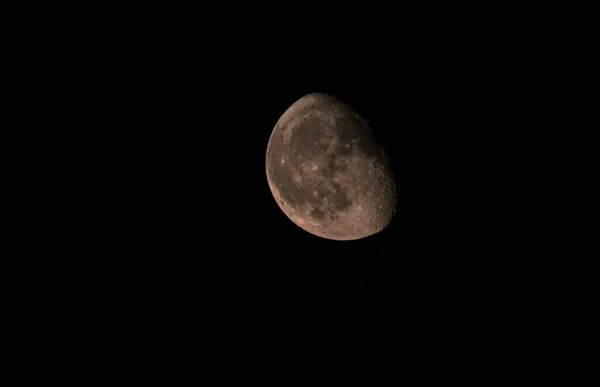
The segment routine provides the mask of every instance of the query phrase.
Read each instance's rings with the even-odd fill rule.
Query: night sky
[[[134,104],[145,124],[128,126],[127,131],[115,134],[123,144],[121,157],[126,157],[125,166],[119,166],[118,178],[122,188],[114,198],[123,211],[116,227],[123,230],[124,256],[121,264],[125,271],[123,281],[147,289],[150,304],[157,297],[167,303],[206,303],[236,310],[257,307],[273,310],[294,306],[326,308],[359,304],[412,303],[447,284],[447,270],[460,253],[447,248],[449,234],[455,234],[458,223],[447,218],[454,187],[448,186],[445,173],[449,165],[438,151],[452,126],[442,122],[448,111],[437,102],[442,87],[421,80],[419,72],[408,78],[372,77],[356,71],[308,70],[295,74],[292,69],[279,68],[269,71],[235,73],[216,71],[213,75],[188,77],[192,69],[160,79],[164,84],[149,88],[141,102]],[[293,224],[276,205],[266,181],[265,158],[268,139],[279,117],[295,101],[310,92],[330,93],[350,104],[367,118],[391,156],[397,180],[399,197],[396,217],[388,228],[372,237],[355,241],[332,241],[313,236]]]
[[[21,173],[23,181],[34,182],[23,204],[6,203],[43,236],[25,234],[17,249],[25,280],[6,269],[7,279],[17,278],[17,285],[7,287],[10,302],[22,291],[31,292],[31,302],[17,301],[19,309],[35,312],[30,319],[19,311],[6,314],[15,322],[27,321],[26,333],[14,335],[19,342],[33,336],[36,347],[23,341],[21,350],[41,358],[58,359],[70,370],[79,368],[58,355],[65,350],[86,363],[100,366],[99,376],[114,365],[127,368],[136,361],[144,366],[135,376],[155,374],[166,357],[206,378],[204,371],[218,364],[218,380],[230,374],[250,379],[230,358],[269,373],[278,366],[259,356],[262,352],[305,368],[319,354],[328,368],[334,356],[321,349],[336,335],[339,343],[330,345],[351,355],[359,338],[386,347],[362,352],[363,358],[379,354],[397,370],[406,357],[428,368],[418,376],[433,374],[452,377],[423,360],[430,356],[461,361],[461,369],[479,368],[455,354],[465,349],[482,361],[505,367],[521,352],[525,368],[535,356],[523,348],[536,333],[548,347],[554,344],[555,331],[540,333],[547,324],[569,314],[555,309],[557,299],[571,304],[562,270],[574,253],[556,253],[555,247],[562,237],[552,235],[558,205],[575,203],[553,192],[567,189],[578,195],[580,191],[555,173],[572,174],[564,146],[547,143],[553,134],[559,144],[574,124],[557,124],[555,76],[565,70],[550,68],[563,56],[554,49],[562,35],[549,39],[545,29],[534,27],[528,36],[499,11],[447,4],[457,16],[438,5],[423,4],[423,12],[411,13],[407,5],[379,9],[368,19],[361,3],[356,17],[342,15],[349,2],[329,16],[319,7],[295,3],[258,10],[258,5],[224,3],[221,16],[200,2],[188,10],[162,4],[150,5],[63,12],[68,24],[35,9],[50,26],[33,32],[32,44],[16,44],[33,58],[10,54],[9,62],[24,61],[25,74],[7,73],[25,95],[42,105],[27,105],[17,124],[26,151],[7,161],[8,171],[23,161],[33,164],[32,173]],[[347,103],[368,121],[390,158],[398,189],[397,211],[388,229],[356,241],[330,241],[305,232],[286,217],[273,198],[267,182],[265,163],[268,140],[279,118],[295,101],[310,93],[328,93]],[[504,344],[510,354],[497,363],[480,354],[482,348],[494,352]],[[523,19],[525,30],[537,19],[562,26],[557,18],[545,18],[539,10]],[[528,318],[545,306],[551,313],[537,321]],[[545,41],[551,55],[535,57]],[[305,357],[297,362],[283,355],[288,351]],[[36,335],[49,336],[55,343],[36,342]],[[77,345],[71,350],[62,340],[71,336]],[[85,357],[87,351],[99,354],[101,362]],[[11,29],[12,39],[30,28]],[[465,348],[465,337],[470,337],[475,346]],[[155,368],[144,356],[159,361]]]
[[[272,51],[257,53],[233,49],[220,56],[216,48],[208,56],[173,45],[133,53],[132,59],[98,77],[97,82],[104,91],[114,91],[103,103],[101,142],[107,146],[100,164],[108,184],[100,187],[104,199],[98,203],[106,242],[97,245],[109,262],[103,267],[124,310],[131,307],[180,313],[240,316],[301,310],[331,311],[340,308],[366,307],[393,311],[404,307],[415,315],[454,313],[465,305],[487,305],[508,290],[497,285],[508,271],[514,274],[514,255],[506,250],[504,241],[514,237],[506,219],[495,221],[509,212],[515,185],[503,185],[500,169],[512,162],[502,151],[507,136],[515,134],[507,123],[512,100],[503,99],[501,92],[511,88],[510,79],[496,67],[472,64],[480,55],[438,42],[438,46],[405,46],[398,53],[372,50],[357,57],[343,52],[316,60],[274,55]],[[372,237],[355,241],[332,241],[313,236],[293,224],[276,205],[266,181],[265,156],[268,139],[278,119],[292,103],[310,92],[330,93],[351,105],[368,120],[391,157],[397,181],[399,199],[396,216],[388,228]]]

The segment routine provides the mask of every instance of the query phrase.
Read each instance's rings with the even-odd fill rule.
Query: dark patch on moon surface
[[[326,152],[329,146],[328,141],[321,141],[324,139],[331,141],[333,135],[327,132],[318,118],[308,118],[295,128],[292,131],[291,141],[294,145],[290,148],[292,153],[302,157]]]
[[[280,207],[292,221],[307,231],[325,238],[341,240],[358,239],[378,232],[388,224],[395,207],[394,181],[382,148],[375,139],[372,131],[351,108],[333,97],[322,94],[310,94],[300,99],[283,114],[274,129],[268,144],[266,159],[267,178],[273,194]]]
[[[319,208],[315,208],[310,212],[310,216],[315,219],[320,220],[324,219],[326,214],[320,209]]]

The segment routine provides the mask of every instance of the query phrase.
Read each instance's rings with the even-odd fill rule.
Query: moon
[[[376,234],[388,226],[395,212],[397,201],[395,179],[384,149],[376,139],[370,125],[347,104],[328,94],[314,93],[303,97],[290,106],[278,120],[269,139],[266,155],[266,171],[268,184],[275,200],[287,217],[299,227],[316,236],[333,240],[356,240]]]

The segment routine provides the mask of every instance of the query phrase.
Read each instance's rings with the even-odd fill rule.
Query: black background
[[[560,321],[555,303],[574,301],[566,295],[568,275],[559,273],[571,255],[553,251],[563,236],[548,233],[563,198],[549,199],[548,192],[558,192],[566,184],[554,172],[572,172],[562,164],[566,147],[548,144],[548,138],[561,139],[573,124],[556,123],[562,108],[551,103],[558,89],[555,74],[561,66],[555,44],[565,37],[530,21],[558,21],[516,8],[509,19],[502,12],[423,5],[424,10],[379,10],[370,18],[362,8],[355,17],[344,16],[339,8],[329,17],[309,6],[296,6],[280,15],[232,4],[221,14],[209,9],[171,9],[149,4],[140,7],[58,11],[65,20],[49,17],[38,6],[42,29],[12,30],[12,35],[31,34],[30,44],[21,44],[15,59],[25,74],[13,77],[23,86],[14,100],[34,100],[20,117],[25,151],[11,163],[32,163],[31,173],[21,177],[35,186],[25,190],[22,222],[34,230],[19,246],[24,273],[11,290],[9,297],[31,294],[29,302],[20,302],[31,337],[48,336],[57,343],[46,346],[48,351],[66,348],[62,337],[73,337],[75,356],[92,350],[127,369],[136,359],[172,357],[178,366],[223,364],[227,374],[239,373],[230,360],[272,366],[258,355],[262,351],[288,362],[281,349],[295,352],[306,339],[310,359],[338,337],[337,349],[353,349],[361,339],[386,346],[387,363],[395,361],[397,352],[418,362],[432,355],[453,360],[469,338],[474,345],[466,348],[486,362],[481,350],[508,347],[512,358],[525,346],[552,347],[547,321]],[[286,108],[311,91],[330,93],[350,104],[369,121],[391,156],[398,183],[398,213],[390,226],[376,235],[358,241],[338,242],[318,238],[298,228],[280,211],[267,186],[264,156],[271,131]],[[531,317],[546,307],[554,313],[542,321]]]
[[[73,96],[82,122],[92,129],[81,135],[87,145],[78,150],[94,162],[82,168],[81,176],[89,182],[81,190],[88,201],[81,216],[95,226],[85,230],[83,253],[94,256],[80,281],[94,283],[94,299],[125,315],[195,325],[209,320],[226,326],[284,316],[306,319],[352,310],[360,318],[382,314],[405,320],[416,326],[468,315],[497,318],[499,307],[524,305],[521,295],[535,262],[521,260],[523,252],[514,242],[527,237],[528,216],[521,214],[518,222],[512,215],[522,204],[522,181],[529,177],[506,172],[517,168],[519,147],[527,143],[521,111],[531,109],[530,96],[535,83],[536,64],[525,59],[526,49],[501,43],[493,34],[472,34],[473,30],[448,29],[448,24],[401,27],[398,35],[385,34],[388,40],[341,38],[334,30],[330,38],[265,34],[233,33],[231,38],[196,30],[193,24],[168,23],[169,28],[139,29],[112,37],[85,38],[72,69],[79,77]],[[330,93],[355,107],[371,123],[382,143],[388,148],[399,185],[398,213],[389,228],[364,240],[342,242],[320,239],[298,228],[280,211],[267,186],[264,155],[271,131],[286,108],[311,91]]]
[[[123,109],[124,113],[114,116],[115,126],[109,129],[114,157],[105,155],[113,171],[107,193],[116,213],[106,231],[118,239],[114,270],[126,286],[145,288],[142,298],[153,304],[157,297],[166,297],[165,303],[206,302],[226,308],[265,308],[272,311],[290,306],[334,308],[356,304],[421,305],[423,300],[436,301],[483,277],[474,278],[469,274],[482,260],[470,257],[480,240],[475,208],[480,203],[484,172],[473,158],[490,138],[479,131],[477,109],[482,107],[476,89],[442,73],[432,64],[411,63],[377,74],[381,69],[347,65],[333,59],[329,65],[276,66],[254,70],[231,64],[195,62],[180,65],[150,66],[149,71],[132,70],[131,76],[118,77],[127,85],[114,91],[125,95],[108,102],[110,109]],[[269,135],[282,113],[299,98],[310,92],[329,92],[352,105],[369,120],[392,157],[399,188],[399,208],[393,224],[383,232],[367,239],[349,242],[328,241],[306,233],[286,218],[274,201],[266,182],[265,155]]]

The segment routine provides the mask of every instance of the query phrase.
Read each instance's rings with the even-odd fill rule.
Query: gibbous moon
[[[356,240],[378,233],[390,223],[396,208],[396,193],[395,180],[384,150],[377,141],[370,126],[348,105],[328,94],[313,93],[305,96],[288,108],[278,121],[272,133],[267,147],[266,160],[267,180],[274,198],[285,215],[297,225],[313,235],[333,240]]]

